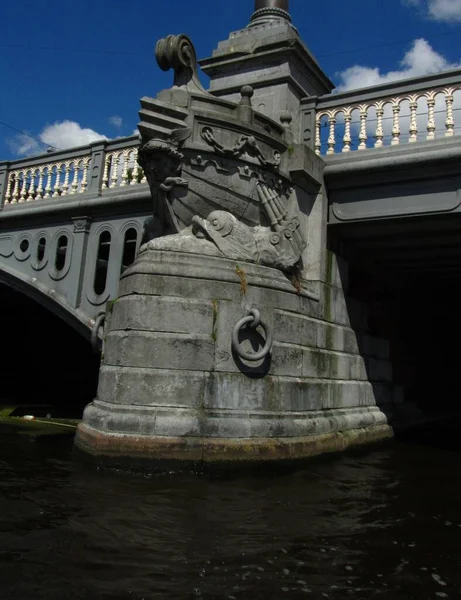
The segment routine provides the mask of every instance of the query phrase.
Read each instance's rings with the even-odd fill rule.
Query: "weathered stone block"
[[[137,405],[144,406],[174,406],[186,408],[203,406],[208,377],[207,373],[197,371],[148,369],[142,368],[114,367],[103,365],[100,372],[98,391],[98,400],[123,405],[130,405],[135,400]]]
[[[302,377],[303,373],[304,351],[303,347],[295,345],[275,343],[273,347],[272,356],[271,372],[280,376]]]
[[[367,378],[364,361],[359,356],[323,350],[305,349],[302,375],[305,377],[350,380],[366,380]]]
[[[239,374],[225,373],[213,373],[209,379],[204,398],[203,406],[208,409],[223,409],[231,411],[256,410],[262,410],[267,402],[266,392],[269,382],[243,377]]]
[[[284,310],[276,310],[274,317],[274,339],[279,342],[283,342],[291,344],[314,347],[318,346],[319,330],[322,327],[321,324],[307,317],[297,314],[288,312]]]
[[[111,330],[139,330],[178,333],[199,334],[212,334],[213,324],[213,308],[212,301],[208,302],[184,298],[149,296],[131,296],[121,298],[115,303],[111,324]]]
[[[214,343],[210,336],[148,332],[111,332],[106,339],[105,348],[105,365],[145,368],[185,370],[212,371],[214,362]]]

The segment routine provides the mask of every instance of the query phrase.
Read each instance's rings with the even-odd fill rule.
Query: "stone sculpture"
[[[307,243],[300,229],[299,209],[289,179],[280,172],[282,156],[287,150],[283,128],[275,138],[279,142],[271,149],[269,141],[262,142],[261,135],[266,136],[272,125],[262,120],[255,128],[254,112],[251,105],[252,88],[246,85],[241,91],[241,104],[232,106],[233,117],[239,119],[235,126],[216,110],[217,100],[203,89],[198,78],[195,51],[190,39],[183,35],[167,37],[157,43],[156,55],[159,66],[165,70],[173,68],[175,73],[174,86],[170,91],[170,100],[185,104],[188,114],[181,126],[167,131],[158,128],[151,138],[149,130],[144,136],[138,159],[146,174],[154,201],[155,235],[141,249],[141,253],[150,250],[172,250],[206,254],[265,265],[288,271],[296,269]],[[168,113],[167,108],[152,100],[147,111],[141,113],[142,117],[152,118],[155,113]],[[195,93],[201,96],[200,112],[194,115],[192,108],[200,103],[192,97]],[[213,125],[204,123],[212,117]],[[253,124],[254,133],[247,129]]]

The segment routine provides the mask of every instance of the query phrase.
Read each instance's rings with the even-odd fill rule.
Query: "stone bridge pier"
[[[366,306],[347,297],[347,264],[327,248],[328,203],[322,159],[305,142],[302,127],[302,100],[307,96],[328,94],[333,87],[298,36],[285,1],[257,2],[249,25],[220,44],[212,57],[200,62],[212,81],[208,92],[199,83],[194,47],[186,36],[170,36],[156,43],[157,62],[163,70],[174,69],[174,86],[142,101],[139,158],[152,192],[157,233],[142,247],[134,264],[122,275],[118,297],[107,323],[98,392],[94,402],[86,409],[76,439],[77,448],[96,457],[203,463],[247,462],[298,459],[390,437],[402,402],[400,390],[393,384],[388,342],[368,334]]]

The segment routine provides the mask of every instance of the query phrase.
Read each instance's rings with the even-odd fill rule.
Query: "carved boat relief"
[[[153,221],[149,225],[148,241],[139,251],[158,250],[181,251],[222,257],[265,265],[288,271],[296,267],[306,246],[306,241],[300,228],[299,207],[288,175],[281,170],[282,157],[288,150],[285,128],[270,119],[254,112],[251,105],[252,87],[242,87],[240,104],[218,99],[205,91],[198,78],[195,51],[189,39],[184,35],[168,37],[157,44],[156,53],[159,66],[165,70],[173,68],[175,72],[174,87],[160,93],[157,99],[143,98],[140,129],[143,138],[138,160],[145,172],[153,196]]]

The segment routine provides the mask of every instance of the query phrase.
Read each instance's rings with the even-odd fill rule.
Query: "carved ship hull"
[[[286,127],[253,110],[251,103],[252,87],[244,86],[241,90],[241,102],[235,103],[214,97],[202,88],[197,76],[194,51],[189,40],[183,36],[166,38],[157,45],[157,57],[162,68],[175,67],[175,87],[160,93],[156,99],[142,98],[141,122],[139,128],[143,141],[139,153],[139,159],[150,185],[154,202],[155,237],[159,238],[180,233],[192,226],[191,234],[214,244],[223,257],[257,262],[285,270],[296,268],[306,244],[301,230],[297,200],[293,198],[288,170],[289,162],[287,152],[292,135],[289,125],[290,119],[284,118]],[[161,241],[162,247],[183,248],[184,239]],[[200,253],[199,244],[193,247]]]
[[[213,211],[224,211],[232,213],[244,224],[251,227],[259,225],[268,226],[267,217],[261,209],[261,204],[257,190],[257,184],[261,177],[256,172],[250,177],[243,178],[236,172],[232,175],[224,175],[217,171],[215,164],[210,163],[205,168],[195,165],[190,165],[184,168],[182,174],[187,181],[187,185],[177,186],[166,196],[161,194],[157,196],[157,201],[166,203],[173,216],[173,223],[179,231],[190,226],[195,215],[205,220]],[[159,205],[158,210],[161,215],[164,209]],[[238,180],[237,186],[233,180]]]

